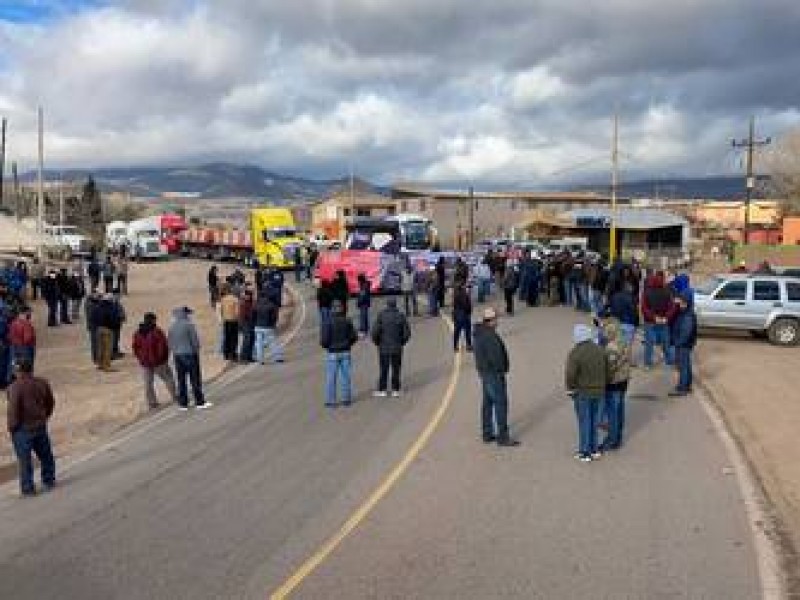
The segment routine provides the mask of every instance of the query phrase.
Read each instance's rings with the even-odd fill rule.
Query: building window
[[[513,210],[517,210],[518,208],[518,202],[515,200],[514,199],[511,203],[511,209]]]
[[[408,202],[404,200],[401,203],[401,211],[403,212],[407,212],[408,210]]]
[[[351,214],[351,209],[349,208],[344,208],[343,211],[343,216],[345,217],[349,217]]]
[[[369,217],[371,213],[370,209],[366,208],[361,208],[357,209],[357,216],[362,217]]]
[[[387,212],[389,215],[393,215],[396,214],[396,210],[394,206],[387,208]]]
[[[425,211],[427,210],[427,204],[426,200],[422,199],[420,199],[419,202],[419,210],[424,212]]]

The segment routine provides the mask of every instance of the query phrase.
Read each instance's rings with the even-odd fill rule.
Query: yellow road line
[[[372,493],[347,520],[337,532],[330,538],[311,556],[275,591],[270,596],[270,600],[284,600],[310,575],[322,564],[347,536],[355,530],[398,481],[425,446],[445,415],[454,395],[461,369],[462,353],[458,352],[455,357],[449,385],[435,414],[402,459]],[[453,325],[449,317],[443,316],[448,327],[452,330]]]

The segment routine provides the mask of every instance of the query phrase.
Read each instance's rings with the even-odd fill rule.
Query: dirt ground
[[[159,325],[166,330],[169,325],[173,308],[185,305],[192,306],[203,352],[201,362],[205,381],[218,375],[227,365],[218,352],[218,326],[217,317],[208,302],[206,275],[211,263],[180,259],[165,262],[132,264],[129,276],[129,295],[122,298],[128,317],[121,334],[120,349],[126,355],[112,364],[116,372],[106,373],[97,370],[91,361],[88,340],[83,319],[76,325],[65,325],[54,328],[46,328],[46,305],[40,300],[33,304],[37,338],[36,372],[50,380],[56,397],[57,407],[49,426],[57,457],[79,452],[133,421],[146,412],[140,373],[137,361],[131,352],[132,336],[146,311],[157,313]],[[1,435],[0,440],[0,466],[12,461],[13,453],[8,435]],[[232,264],[218,264],[221,279],[234,270]],[[169,399],[165,388],[157,382],[157,392],[163,405]],[[6,403],[0,404],[0,419],[5,420]]]

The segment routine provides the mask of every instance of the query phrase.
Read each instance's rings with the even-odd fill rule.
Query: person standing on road
[[[112,293],[114,286],[114,278],[116,271],[112,256],[108,255],[102,266],[102,272],[104,287],[104,292],[108,294]]]
[[[255,360],[263,366],[265,362],[265,347],[269,348],[270,360],[275,363],[284,363],[283,349],[277,335],[277,327],[279,316],[279,308],[270,296],[262,294],[258,299],[255,305],[253,317],[255,336]]]
[[[517,446],[520,442],[510,437],[508,425],[508,397],[506,377],[510,369],[510,363],[507,348],[496,330],[498,317],[494,308],[489,307],[484,310],[482,322],[475,326],[474,337],[475,342],[474,349],[475,363],[482,387],[481,430],[484,443],[496,442],[501,446]]]
[[[191,386],[196,408],[203,409],[211,407],[212,403],[205,400],[202,388],[202,380],[200,360],[200,344],[196,328],[189,318],[193,311],[188,307],[184,306],[173,310],[173,320],[167,335],[169,349],[172,353],[177,378],[179,410],[184,411],[188,410],[188,392],[187,379]]]
[[[223,326],[223,355],[226,360],[231,361],[237,361],[238,333],[239,305],[239,300],[232,292],[229,285],[225,284],[223,287],[222,296],[220,303],[220,316]]]
[[[122,295],[128,295],[128,283],[129,261],[125,253],[121,253],[117,261],[117,287]]]
[[[635,333],[639,322],[639,313],[632,292],[632,288],[630,283],[620,278],[615,278],[612,283],[612,287],[609,296],[606,310],[600,312],[606,312],[612,317],[616,319],[619,323],[622,341],[627,347],[632,357],[632,349],[635,337]]]
[[[509,315],[513,315],[514,311],[514,297],[519,284],[519,278],[516,267],[510,264],[506,269],[502,280],[506,306],[506,313]]]
[[[676,303],[678,311],[672,325],[671,333],[676,353],[676,363],[678,370],[678,383],[675,389],[668,394],[672,396],[683,396],[691,393],[693,380],[692,369],[692,353],[697,341],[697,317],[691,302],[691,293],[688,289],[676,298]]]
[[[345,272],[342,270],[338,270],[334,279],[331,285],[331,291],[333,299],[340,302],[343,308],[345,316],[348,312],[349,288]]]
[[[114,304],[113,296],[110,294],[105,294],[98,302],[94,310],[94,314],[93,319],[97,329],[97,359],[98,369],[107,372],[111,371],[111,362],[113,355],[113,342],[114,330],[119,328],[120,324],[118,320],[119,314]]]
[[[408,262],[401,272],[401,292],[404,302],[404,311],[407,317],[410,317],[413,309],[413,315],[418,317],[418,307],[416,291],[416,280],[414,267]]]
[[[491,288],[491,271],[488,262],[489,258],[488,255],[485,259],[480,261],[475,268],[475,275],[478,287],[477,291],[478,295],[477,299],[478,303],[484,303],[487,297],[489,296]]]
[[[593,341],[595,336],[591,327],[581,324],[574,326],[573,340],[575,344],[568,357],[565,370],[565,383],[569,394],[573,399],[578,425],[578,450],[574,456],[585,463],[601,457],[597,443],[597,422],[600,404],[605,394],[608,377],[608,361],[605,351]]]
[[[454,325],[453,338],[454,351],[459,352],[461,334],[464,333],[466,344],[466,348],[468,352],[473,351],[472,328],[472,301],[469,293],[464,284],[458,284],[454,290],[453,297],[453,321]]]
[[[604,410],[608,425],[607,434],[600,446],[600,451],[615,450],[619,449],[622,443],[625,420],[625,397],[627,392],[630,375],[630,352],[621,331],[619,322],[613,318],[609,318],[602,326],[602,336],[605,340],[605,348],[608,364],[608,378],[606,384],[604,403]]]
[[[85,285],[83,276],[79,270],[74,270],[70,278],[69,287],[70,297],[69,299],[71,307],[70,314],[71,320],[76,323],[78,322],[80,318],[81,306],[86,295]]]
[[[386,306],[378,315],[372,329],[371,336],[373,341],[378,348],[379,360],[379,373],[378,388],[374,395],[378,397],[387,397],[387,383],[391,368],[391,396],[396,397],[400,396],[401,385],[402,349],[409,341],[411,334],[407,318],[397,308],[396,298],[390,296],[387,300]]]
[[[32,453],[36,455],[41,465],[41,477],[43,489],[49,492],[56,484],[56,464],[47,427],[48,422],[54,411],[55,401],[50,384],[43,378],[33,376],[33,364],[23,358],[15,363],[16,378],[8,390],[7,424],[18,463],[20,491],[23,498],[36,495],[33,472]]]
[[[673,319],[676,309],[675,304],[669,289],[665,285],[663,273],[659,272],[648,277],[645,282],[645,287],[642,297],[641,308],[644,321],[645,334],[644,343],[644,363],[646,368],[653,368],[653,351],[655,345],[660,345],[663,351],[665,364],[669,365],[673,362],[670,349],[669,330],[669,323]]]
[[[219,300],[219,280],[217,266],[213,264],[210,268],[207,275],[207,280],[209,295],[209,302],[212,309],[216,308],[216,305]]]
[[[295,280],[297,283],[301,283],[303,279],[304,268],[303,253],[303,247],[300,243],[294,248],[293,255],[293,260],[295,276]]]
[[[440,256],[435,266],[436,282],[437,305],[439,309],[443,308],[445,306],[446,284],[446,270],[444,258]]]
[[[253,355],[255,334],[254,329],[254,319],[255,303],[253,291],[247,284],[239,304],[239,328],[241,332],[241,345],[239,351],[239,360],[245,363],[253,362]]]
[[[142,369],[145,391],[145,397],[148,409],[156,409],[158,405],[154,382],[156,375],[166,386],[173,402],[177,400],[176,389],[172,371],[169,364],[169,346],[164,332],[157,325],[157,318],[154,313],[150,312],[144,314],[143,320],[133,338],[132,349]]]
[[[352,402],[351,369],[352,371],[351,349],[358,339],[358,335],[351,320],[346,317],[342,303],[336,299],[332,305],[332,315],[330,320],[323,322],[321,329],[320,343],[323,348],[327,350],[326,369],[325,406],[332,408],[337,406],[337,387],[341,388],[341,403],[345,406],[349,406]]]
[[[31,310],[27,307],[23,307],[20,312],[13,320],[10,324],[8,334],[8,339],[10,347],[12,361],[28,360],[33,366],[35,361],[36,337],[35,329],[31,319]]]
[[[32,300],[36,301],[38,297],[38,291],[40,290],[42,282],[46,273],[44,264],[36,257],[34,257],[30,270],[30,283],[32,296]]]
[[[56,283],[58,291],[59,321],[63,324],[70,324],[72,323],[69,317],[69,306],[71,294],[71,282],[66,268],[61,268],[56,276]]]
[[[55,271],[51,270],[42,282],[41,287],[42,296],[47,304],[48,310],[48,318],[47,323],[48,327],[54,327],[59,325],[58,318],[59,290]]]
[[[115,289],[111,295],[114,314],[114,326],[112,330],[112,360],[116,360],[125,356],[120,350],[121,329],[127,318],[125,308],[121,301],[121,297],[118,289]]]
[[[439,292],[438,287],[439,278],[434,266],[431,266],[428,273],[426,275],[426,280],[425,285],[427,293],[429,313],[429,316],[435,317],[439,315]]]
[[[369,332],[370,327],[369,320],[369,315],[371,304],[371,295],[370,284],[364,273],[358,274],[358,292],[356,300],[356,304],[359,312],[359,333],[365,337]]]
[[[88,295],[84,304],[85,324],[87,332],[92,361],[95,365],[99,364],[97,325],[97,310],[101,299],[97,288],[91,290],[90,294]]]
[[[87,268],[87,273],[90,279],[90,289],[94,290],[99,288],[99,285],[101,273],[101,268],[98,262],[96,255],[92,255],[91,259]]]

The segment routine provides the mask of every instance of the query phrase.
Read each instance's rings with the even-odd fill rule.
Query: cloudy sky
[[[608,168],[612,112],[620,112],[623,173],[631,176],[701,175],[736,172],[740,165],[729,139],[745,136],[748,115],[756,114],[760,134],[776,136],[800,122],[800,3],[795,0],[133,0],[0,0],[0,114],[9,118],[8,156],[31,168],[36,156],[36,105],[45,108],[47,165],[52,168],[184,164],[213,160],[249,162],[292,174],[321,177],[347,173],[352,163],[357,174],[385,183],[402,179],[531,187],[602,176]]]

